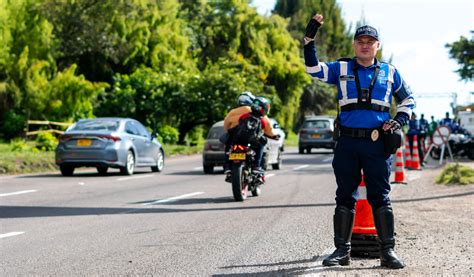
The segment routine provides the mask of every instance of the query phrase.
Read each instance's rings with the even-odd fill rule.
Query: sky
[[[471,38],[473,34],[469,31],[474,30],[474,1],[470,0],[337,0],[342,10],[342,16],[346,23],[354,26],[359,19],[365,18],[366,22],[378,29],[383,49],[383,60],[387,61],[391,58],[391,62],[400,72],[403,78],[413,91],[417,106],[414,111],[418,115],[423,113],[427,119],[433,115],[437,119],[443,118],[446,112],[452,112],[450,105],[453,100],[453,93],[457,94],[456,101],[457,105],[466,105],[474,101],[474,83],[461,81],[457,72],[453,72],[459,68],[455,60],[449,58],[449,51],[444,44],[456,41],[462,36]],[[270,14],[276,0],[253,0],[253,4],[260,14]]]

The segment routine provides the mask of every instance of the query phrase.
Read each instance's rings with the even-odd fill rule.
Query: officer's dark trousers
[[[389,181],[391,161],[390,155],[385,155],[382,138],[374,142],[370,139],[364,138],[354,138],[342,135],[339,139],[335,151],[333,162],[333,167],[336,178],[337,185],[336,198],[336,204],[344,206],[351,210],[353,209],[357,200],[358,187],[361,181],[361,170],[363,171],[365,184],[367,191],[367,199],[374,210],[382,206],[390,205],[390,201],[389,197],[390,187]]]

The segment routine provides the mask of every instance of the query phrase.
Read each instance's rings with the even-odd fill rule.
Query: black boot
[[[335,210],[334,219],[334,239],[335,245],[337,249],[329,256],[323,260],[323,266],[344,265],[350,265],[350,255],[351,245],[350,243],[355,215],[354,211],[347,208],[343,206],[337,206]]]
[[[404,262],[398,258],[394,251],[395,242],[394,233],[394,219],[393,212],[391,206],[383,206],[374,211],[374,220],[379,240],[381,254],[380,252],[381,266],[386,267],[393,269],[399,269],[405,267]]]

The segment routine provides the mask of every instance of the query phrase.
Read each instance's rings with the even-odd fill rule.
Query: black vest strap
[[[376,104],[368,103],[352,103],[342,106],[341,107],[341,111],[349,111],[359,109],[367,110],[371,110],[385,112],[389,112],[390,108],[388,107]]]
[[[372,93],[378,74],[380,70],[380,66],[377,61],[375,70],[369,88],[361,89],[360,82],[358,73],[358,69],[359,65],[354,57],[353,62],[353,70],[354,72],[356,85],[358,93],[358,102],[353,104],[349,104],[341,107],[341,111],[348,111],[356,109],[360,109],[380,111],[389,111],[389,108],[376,104],[372,104]]]

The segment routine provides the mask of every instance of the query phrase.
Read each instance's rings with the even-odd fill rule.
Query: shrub
[[[11,151],[14,152],[21,152],[25,151],[29,148],[26,141],[23,139],[19,138],[15,138],[10,141],[10,146],[9,146]]]
[[[54,135],[50,133],[39,133],[35,141],[36,141],[36,148],[42,151],[51,151],[55,149],[58,143],[58,141],[56,137],[54,137]]]
[[[175,128],[171,126],[167,125],[161,126],[158,130],[159,135],[161,138],[162,143],[173,144],[177,142],[179,138],[179,131]]]
[[[461,165],[460,166],[458,162],[453,164],[449,164],[445,167],[440,175],[436,178],[436,183],[441,184],[460,184],[465,185],[470,184],[474,184],[474,169],[466,166]]]
[[[2,130],[5,136],[5,138],[9,139],[17,137],[21,135],[24,131],[26,124],[26,116],[22,115],[23,114],[18,114],[13,111],[9,111],[5,113],[4,118],[4,122]]]
[[[194,128],[187,134],[188,141],[189,141],[191,146],[195,146],[200,144],[200,143],[204,141],[204,130],[202,126],[198,126]]]

